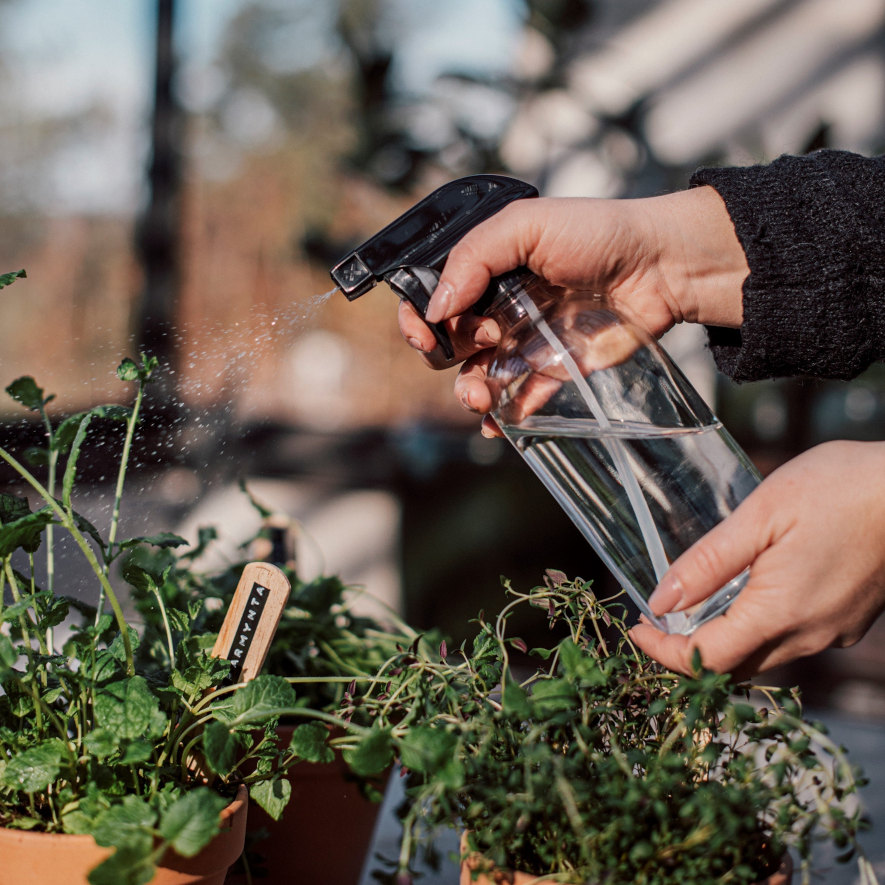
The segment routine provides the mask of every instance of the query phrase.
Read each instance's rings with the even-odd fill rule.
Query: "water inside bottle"
[[[670,562],[730,513],[757,484],[756,474],[719,421],[700,428],[671,429],[639,424],[602,425],[597,421],[556,417],[529,417],[518,427],[501,428],[621,584],[632,591],[633,600],[653,623],[661,623],[648,609],[647,600],[658,579],[646,542],[650,526],[642,524],[623,480],[624,464],[647,506],[639,512],[650,521],[654,535]],[[726,607],[747,580],[744,574],[705,603],[702,611],[669,616],[661,625],[671,632],[688,632]],[[619,452],[624,463],[618,464],[613,453]]]

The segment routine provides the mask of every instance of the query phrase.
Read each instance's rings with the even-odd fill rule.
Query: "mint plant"
[[[809,883],[811,850],[817,839],[829,840],[843,850],[841,861],[853,857],[862,820],[853,795],[864,780],[821,727],[803,719],[796,691],[734,684],[728,678],[698,667],[691,678],[661,669],[631,644],[619,598],[599,599],[589,583],[550,571],[541,586],[521,593],[505,582],[509,601],[494,620],[479,617],[477,637],[450,656],[426,657],[417,649],[406,650],[350,703],[371,721],[377,748],[387,743],[409,773],[401,854],[384,881],[411,882],[410,864],[419,848],[431,846],[436,829],[453,826],[467,831],[469,849],[495,868],[520,870],[558,882],[654,885],[757,882],[776,869],[784,852],[792,847],[802,859],[803,882]],[[555,640],[533,650],[507,631],[510,617],[521,606],[534,606],[545,616]],[[875,881],[868,861],[859,858],[863,882]]]
[[[338,575],[320,575],[304,581],[292,565],[278,564],[291,583],[292,590],[265,660],[264,672],[287,678],[298,689],[298,706],[334,713],[338,708],[351,681],[369,679],[399,649],[417,640],[426,646],[436,634],[421,636],[390,609],[380,618],[357,613],[357,603],[367,594],[363,589],[345,584]],[[200,527],[198,545],[182,554],[162,546],[129,552],[122,563],[126,573],[132,568],[136,576],[133,598],[144,625],[145,645],[155,644],[152,657],[163,656],[159,647],[164,643],[163,608],[184,609],[199,600],[204,601],[197,618],[197,628],[209,633],[217,632],[247,560],[246,552],[265,534],[264,526],[240,545],[244,554],[219,571],[208,572],[193,565],[218,537],[214,526]],[[243,491],[259,517],[266,518],[274,514],[243,485]],[[139,572],[150,572],[164,604],[160,606],[157,593],[136,579]]]
[[[170,605],[165,589],[172,574],[183,580],[189,562],[185,539],[169,533],[119,539],[119,518],[129,458],[144,392],[157,366],[151,357],[123,361],[117,372],[121,380],[136,385],[132,406],[103,405],[53,423],[46,409],[51,400],[30,376],[14,380],[6,390],[20,405],[38,414],[46,429],[46,446],[27,454],[27,463],[0,447],[0,459],[13,469],[26,493],[0,495],[0,826],[51,832],[90,833],[98,844],[116,849],[111,856],[88,875],[93,885],[140,885],[151,880],[157,862],[168,848],[188,857],[200,851],[218,831],[220,813],[242,783],[271,815],[278,818],[289,796],[283,773],[297,758],[324,758],[328,733],[319,726],[300,731],[290,746],[280,747],[271,737],[280,713],[298,706],[296,691],[281,677],[263,675],[244,685],[221,687],[230,665],[209,655],[213,639],[203,628],[203,601],[194,594],[181,606]],[[103,533],[76,511],[77,473],[92,427],[103,421],[122,422],[123,437],[109,525]],[[59,531],[69,534],[89,564],[95,582],[93,603],[69,595],[53,547]],[[153,599],[159,617],[138,631],[125,615],[119,582],[130,596]],[[45,556],[48,587],[38,586],[36,564]]]

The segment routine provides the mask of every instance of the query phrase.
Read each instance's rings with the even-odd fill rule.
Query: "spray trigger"
[[[512,178],[496,175],[475,175],[453,181],[437,189],[338,262],[331,270],[332,279],[348,300],[354,300],[369,291],[380,281],[385,280],[399,297],[408,301],[423,318],[449,252],[468,231],[515,200],[539,196],[533,185]],[[447,359],[454,359],[454,349],[446,330],[439,324],[428,324]]]

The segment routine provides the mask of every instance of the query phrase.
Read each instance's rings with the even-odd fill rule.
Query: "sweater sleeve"
[[[751,269],[743,288],[743,321],[739,330],[708,327],[711,350],[720,369],[737,381],[795,375],[841,378],[852,378],[875,361],[885,358],[885,157],[867,158],[846,152],[825,150],[799,157],[784,156],[765,166],[699,169],[691,178],[691,186],[710,185],[722,196]]]

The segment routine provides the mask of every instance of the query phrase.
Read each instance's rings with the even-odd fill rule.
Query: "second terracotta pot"
[[[246,854],[252,881],[257,885],[291,882],[324,882],[336,885],[357,885],[371,842],[380,804],[364,798],[339,755],[329,764],[299,762],[288,773],[293,792],[281,819],[276,822],[253,802],[250,807]],[[249,881],[239,863],[228,876],[227,885],[244,885]],[[277,731],[279,740],[288,746],[293,728],[281,726]]]

